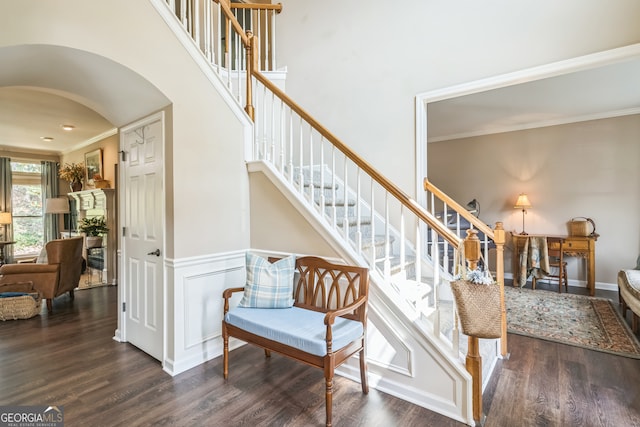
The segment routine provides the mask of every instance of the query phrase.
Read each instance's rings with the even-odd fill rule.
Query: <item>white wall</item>
[[[410,194],[415,194],[414,98],[416,94],[496,75],[640,42],[640,2],[633,0],[579,0],[555,1],[463,0],[454,2],[419,0],[408,0],[401,3],[379,0],[363,2],[331,0],[282,0],[283,11],[278,17],[278,63],[288,67],[287,92],[334,133]]]

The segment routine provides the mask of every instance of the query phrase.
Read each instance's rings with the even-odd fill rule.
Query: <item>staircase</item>
[[[368,334],[368,357],[373,386],[468,424],[481,418],[482,377],[488,378],[497,356],[506,354],[506,326],[503,307],[503,339],[479,343],[477,338],[461,337],[449,285],[453,275],[453,260],[466,236],[460,224],[466,221],[483,236],[481,244],[485,260],[493,243],[497,250],[497,281],[503,283],[502,250],[505,235],[499,223],[494,231],[425,180],[426,206],[422,206],[382,175],[300,107],[270,80],[268,71],[275,69],[275,15],[281,11],[281,5],[235,4],[225,0],[151,0],[168,8],[211,64],[211,71],[219,77],[253,121],[253,142],[247,155],[248,172],[264,174],[318,232],[322,234],[344,260],[369,268],[372,286]],[[358,378],[348,364],[341,374]]]

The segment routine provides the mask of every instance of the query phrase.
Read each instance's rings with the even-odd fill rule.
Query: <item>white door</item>
[[[122,292],[124,316],[124,339],[159,360],[163,360],[163,313],[164,277],[163,269],[164,253],[164,202],[163,159],[164,133],[163,114],[158,114],[122,130],[121,148],[124,152],[124,160],[121,159],[121,216],[124,229],[122,236]]]

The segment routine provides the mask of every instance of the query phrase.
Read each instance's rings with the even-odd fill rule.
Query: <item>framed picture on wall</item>
[[[104,179],[103,175],[102,154],[102,149],[97,149],[87,153],[85,153],[85,168],[86,174],[85,179],[85,183],[90,186],[94,186],[94,179],[100,180]]]

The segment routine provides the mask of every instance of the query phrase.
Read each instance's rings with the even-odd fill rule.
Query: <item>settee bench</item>
[[[626,317],[626,313],[627,309],[630,309],[632,313],[632,329],[634,333],[638,333],[638,328],[640,313],[640,270],[620,270],[617,278],[619,290],[620,302],[622,306],[622,311],[623,317]]]
[[[247,283],[245,287],[232,288],[224,291],[224,318],[222,322],[224,379],[228,379],[229,367],[229,338],[233,337],[264,349],[268,358],[272,351],[311,366],[323,369],[325,378],[326,426],[332,426],[332,407],[334,370],[352,356],[359,352],[361,383],[363,393],[368,393],[367,372],[365,356],[365,344],[369,278],[367,268],[335,264],[321,258],[308,256],[295,259],[283,259],[269,265],[249,254],[247,258]],[[291,287],[277,290],[288,297],[274,307],[273,301],[261,302],[259,297],[273,293],[273,287],[278,288],[287,281],[291,282]],[[235,292],[245,292],[238,307],[230,308],[230,299]],[[260,280],[255,276],[264,276],[272,279],[271,287],[253,283]],[[291,274],[283,273],[287,263],[291,268]],[[258,262],[257,273],[252,273],[252,265]],[[285,267],[281,267],[278,263],[284,263]]]

